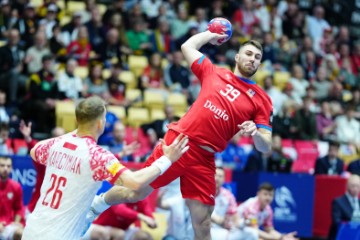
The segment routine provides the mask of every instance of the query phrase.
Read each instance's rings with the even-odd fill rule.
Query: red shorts
[[[189,150],[177,161],[162,175],[153,181],[150,186],[156,189],[168,184],[177,178],[180,177],[181,190],[183,198],[193,199],[209,205],[214,205],[215,201],[216,188],[215,179],[215,166],[214,153],[212,153],[199,147],[198,143],[191,142],[189,138]],[[161,157],[163,153],[161,145],[157,145],[145,164],[146,167],[151,165],[156,160]],[[166,144],[172,144],[173,140],[180,134],[172,130],[169,130],[164,137]]]

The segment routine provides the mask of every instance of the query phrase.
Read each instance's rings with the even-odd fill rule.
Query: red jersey
[[[114,205],[101,214],[93,223],[104,226],[109,226],[125,230],[138,219],[137,214],[141,213],[152,218],[153,218],[152,211],[151,207],[147,199],[134,203],[130,203]]]
[[[21,185],[17,182],[11,179],[7,179],[6,181],[0,181],[0,222],[4,222],[6,226],[7,225],[13,222],[14,222],[16,214],[21,216],[24,217],[24,209],[22,197],[23,195]]]
[[[176,123],[169,124],[169,128],[189,136],[190,139],[203,145],[207,145],[219,153],[224,150],[228,141],[239,131],[237,125],[249,120],[254,121],[257,127],[272,130],[271,124],[272,106],[271,100],[264,90],[259,87],[255,82],[247,79],[238,77],[228,69],[220,68],[212,64],[209,59],[203,56],[192,64],[191,69],[200,81],[202,88],[198,97],[186,114]]]

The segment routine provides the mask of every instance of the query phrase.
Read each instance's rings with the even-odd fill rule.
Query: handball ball
[[[218,40],[218,43],[222,44],[230,39],[232,35],[232,26],[229,20],[226,20],[228,19],[218,17],[211,20],[208,24],[208,30],[213,33],[221,34],[225,34],[229,36],[228,37],[221,39]]]

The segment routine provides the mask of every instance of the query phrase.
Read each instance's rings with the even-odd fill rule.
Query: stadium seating
[[[136,78],[137,78],[142,74],[145,67],[148,66],[148,61],[147,57],[144,56],[130,55],[128,58],[129,69],[134,73]]]
[[[184,95],[180,93],[170,93],[167,100],[167,104],[173,107],[175,112],[184,112],[187,110],[188,106],[187,100],[185,95]]]
[[[127,89],[125,93],[125,98],[131,101],[133,101],[132,106],[135,107],[142,107],[142,97],[141,90],[137,89]]]
[[[66,132],[73,131],[76,127],[75,108],[75,103],[71,101],[57,101],[55,107],[56,122],[56,126],[59,126],[64,128]]]
[[[130,126],[134,127],[138,127],[142,124],[147,123],[150,121],[149,110],[146,108],[140,108],[130,107],[128,110],[127,120],[127,124]]]
[[[127,85],[125,86],[129,89],[133,89],[137,87],[138,83],[134,73],[130,71],[122,71],[119,76],[119,79]]]
[[[114,113],[120,120],[121,118],[121,121],[125,122],[126,120],[126,112],[125,107],[121,106],[118,106],[108,105],[107,108],[108,111]]]
[[[150,90],[145,90],[144,93],[144,100],[143,102],[144,106],[150,109],[164,109],[165,105],[165,99],[163,95],[158,92]]]
[[[288,72],[281,72],[277,71],[275,72],[274,73],[274,87],[275,85],[278,89],[283,90],[288,82],[290,78],[290,73]]]
[[[153,121],[158,120],[162,120],[166,118],[166,117],[165,113],[163,109],[158,109],[154,108],[156,109],[151,109],[150,112],[150,120]]]

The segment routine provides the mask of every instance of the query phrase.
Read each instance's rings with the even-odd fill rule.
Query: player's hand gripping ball
[[[232,34],[232,25],[228,19],[218,17],[211,20],[208,24],[208,30],[213,33],[221,34],[225,34],[228,36],[225,38],[218,39],[218,44],[221,44],[227,41],[231,38]]]

